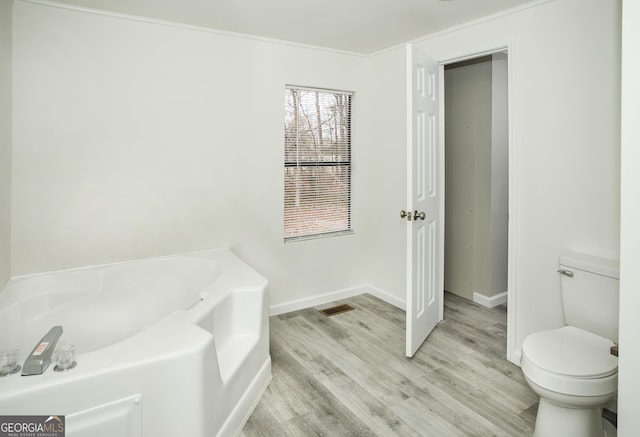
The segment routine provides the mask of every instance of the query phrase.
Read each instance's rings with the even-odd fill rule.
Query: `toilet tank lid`
[[[619,261],[575,252],[570,252],[560,257],[560,265],[590,272],[617,279],[619,279]]]

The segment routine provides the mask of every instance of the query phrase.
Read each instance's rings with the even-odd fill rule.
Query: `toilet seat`
[[[541,387],[554,392],[578,396],[597,396],[615,392],[617,388],[617,370],[618,362],[617,358],[609,353],[609,349],[614,343],[610,340],[572,326],[566,326],[555,330],[538,332],[527,336],[523,343],[521,366],[523,372],[528,379]]]

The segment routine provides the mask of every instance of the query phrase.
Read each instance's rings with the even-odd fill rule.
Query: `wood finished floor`
[[[242,431],[241,436],[526,436],[532,434],[538,399],[527,385],[519,368],[506,360],[506,307],[488,309],[448,293],[445,298],[445,316],[412,360],[404,356],[405,334],[405,312],[369,295],[363,295],[333,303],[352,305],[356,310],[329,317],[318,312],[330,304],[270,318],[273,380]]]

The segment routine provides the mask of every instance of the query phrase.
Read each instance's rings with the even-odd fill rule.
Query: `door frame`
[[[439,220],[443,224],[440,228],[439,267],[441,275],[441,282],[438,287],[440,294],[440,320],[444,315],[444,208],[445,197],[444,193],[445,181],[445,141],[444,128],[445,124],[444,101],[444,69],[447,65],[500,52],[507,52],[508,134],[508,256],[507,299],[508,304],[507,317],[507,359],[513,363],[519,366],[521,353],[517,348],[517,329],[516,318],[518,301],[517,284],[517,241],[518,221],[517,212],[518,166],[517,153],[518,149],[517,138],[517,105],[516,82],[517,76],[516,59],[517,49],[516,40],[510,40],[505,43],[492,45],[464,51],[439,60],[439,123],[439,128],[440,178],[439,182],[443,193],[440,200],[440,215]]]

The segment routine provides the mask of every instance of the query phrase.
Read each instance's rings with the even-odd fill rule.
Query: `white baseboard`
[[[406,298],[400,298],[396,296],[392,295],[385,291],[371,286],[365,286],[369,289],[366,292],[406,312]]]
[[[507,303],[507,291],[491,296],[486,296],[476,292],[473,293],[473,302],[477,303],[486,307],[491,308],[502,304]]]
[[[368,293],[392,305],[404,310],[406,309],[406,304],[405,300],[401,299],[382,290],[368,285],[363,285],[339,290],[332,292],[316,295],[281,304],[271,305],[269,309],[269,315],[274,316],[326,304],[335,301],[352,297],[363,294]]]
[[[509,359],[509,361],[518,366],[521,367],[521,350],[516,350],[513,355],[512,359]]]
[[[332,292],[311,296],[306,298],[300,299],[285,303],[270,306],[270,316],[274,316],[324,304],[362,294],[368,292],[367,286],[358,286]]]

